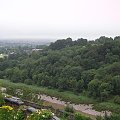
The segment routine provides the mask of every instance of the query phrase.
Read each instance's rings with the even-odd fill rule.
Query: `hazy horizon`
[[[70,38],[74,41],[82,38],[85,39],[87,39],[89,41],[95,40],[101,38],[99,37],[104,37],[104,36],[110,38],[114,39],[114,38],[118,36],[119,35],[115,36],[112,36],[114,37],[108,36],[102,35],[102,36],[96,37],[92,39],[90,39],[86,37],[78,37],[76,38],[72,37],[74,38],[67,36],[69,37],[63,37],[59,38],[61,37],[57,38],[0,38],[0,41],[4,40],[9,41],[13,40],[16,41],[14,40],[19,41],[29,41],[27,40],[34,41],[35,40],[36,41],[40,41],[44,40],[50,42],[48,41],[53,42],[57,40],[60,40]]]
[[[36,39],[46,40],[44,39],[54,40],[66,38],[70,37],[74,40],[78,39],[79,38],[85,38],[89,40],[94,40],[102,36],[112,37],[113,38],[120,35],[120,9],[119,4],[120,6],[120,1],[118,0],[0,0],[0,40],[4,40],[6,39],[10,40],[15,39],[23,40],[28,39],[33,39],[38,40]]]

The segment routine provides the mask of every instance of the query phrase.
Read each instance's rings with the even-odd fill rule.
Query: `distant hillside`
[[[77,93],[81,93],[85,91],[91,96],[99,99],[102,101],[106,100],[114,96],[116,96],[115,102],[119,104],[120,102],[120,38],[119,36],[112,39],[113,38],[104,37],[100,37],[100,38],[93,41],[89,41],[85,39],[82,38],[75,41],[74,41],[70,38],[59,40],[55,41],[57,42],[52,43],[47,47],[45,47],[42,51],[34,52],[28,55],[22,55],[22,54],[17,57],[17,52],[15,56],[9,55],[9,57],[4,60],[1,60],[0,65],[0,78],[5,78],[9,79],[14,82],[20,82],[28,84],[35,84],[39,86],[45,86],[51,88],[57,88],[62,91],[63,90],[68,90],[73,91]]]

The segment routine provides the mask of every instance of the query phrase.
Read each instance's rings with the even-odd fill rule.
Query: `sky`
[[[52,39],[58,39],[70,37],[74,39],[81,38],[86,38],[90,40],[95,39],[101,36],[115,37],[116,36],[120,35],[120,0],[0,0],[0,39],[47,39],[45,38]]]

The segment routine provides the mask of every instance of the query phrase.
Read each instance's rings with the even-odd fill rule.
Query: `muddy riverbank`
[[[71,104],[69,102],[67,102],[60,100],[55,97],[48,96],[44,94],[39,96],[41,97],[41,99],[50,103],[51,103],[65,107],[67,104],[70,104],[72,106],[73,106],[73,108],[77,111],[79,111],[83,113],[95,116],[104,116],[105,115],[105,111],[102,111],[100,112],[93,109],[93,104],[85,105],[87,104]],[[106,112],[109,116],[111,113],[112,112],[106,111]]]

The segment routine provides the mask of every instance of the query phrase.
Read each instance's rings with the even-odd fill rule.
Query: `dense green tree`
[[[111,93],[113,88],[112,88],[111,84],[107,83],[103,83],[105,82],[101,83],[100,87],[99,88],[101,99],[101,101],[106,100],[109,96]]]
[[[84,88],[84,81],[82,80],[78,80],[80,81],[76,82],[76,91],[78,92],[82,92]]]
[[[113,91],[114,94],[119,95],[120,95],[120,75],[116,76],[115,75],[112,79]]]
[[[4,78],[9,79],[14,82],[20,82],[28,84],[35,84],[39,86],[43,86],[57,88],[61,90],[67,90],[80,92],[85,91],[89,92],[91,96],[96,97],[101,100],[106,100],[114,96],[120,95],[120,36],[115,37],[114,39],[103,36],[93,41],[89,41],[86,39],[81,38],[74,41],[70,38],[59,40],[49,45],[44,47],[38,45],[33,47],[34,46],[9,46],[0,48],[0,53],[8,54],[8,58],[0,60],[0,78]],[[42,50],[38,51],[33,51],[33,49],[38,48],[42,48]]]
[[[98,80],[92,80],[88,85],[89,94],[95,97],[99,97],[100,95],[100,88],[99,90],[101,82]]]
[[[110,42],[114,41],[112,40],[114,39],[106,37],[104,36],[99,37],[101,38],[94,40],[97,42],[102,44]]]
[[[88,70],[83,72],[82,73],[81,77],[84,83],[84,88],[87,88],[88,87],[88,83],[92,80],[94,79],[95,74],[95,70],[94,69],[90,69],[92,70]]]

